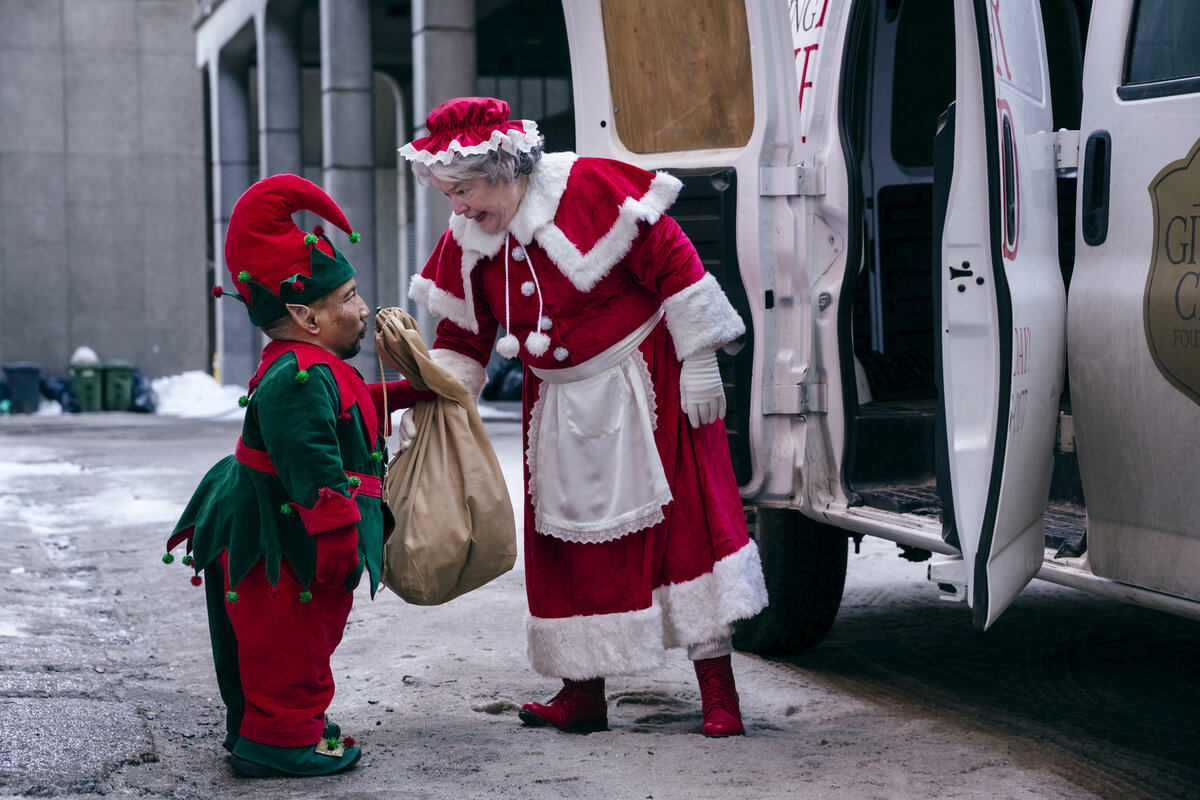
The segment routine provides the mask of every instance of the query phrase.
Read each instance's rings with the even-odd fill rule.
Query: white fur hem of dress
[[[716,563],[713,572],[656,590],[651,607],[640,611],[552,619],[531,617],[527,621],[527,654],[533,669],[543,676],[578,680],[643,673],[662,666],[666,649],[702,643],[731,634],[733,621],[754,616],[766,606],[767,597],[758,550],[753,540],[738,551]]]

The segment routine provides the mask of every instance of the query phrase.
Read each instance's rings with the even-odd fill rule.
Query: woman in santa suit
[[[563,688],[548,703],[527,703],[519,713],[525,723],[582,731],[607,728],[604,678],[638,673],[660,666],[667,648],[686,648],[700,682],[705,736],[739,735],[744,732],[730,661],[732,622],[760,612],[767,600],[759,555],[748,537],[724,428],[725,397],[714,351],[744,333],[744,325],[682,231],[666,213],[682,186],[678,179],[617,161],[544,151],[534,122],[510,120],[508,104],[492,98],[458,98],[433,109],[425,122],[430,134],[400,148],[419,179],[448,196],[455,212],[421,274],[411,284],[409,295],[440,317],[432,356],[478,397],[493,344],[502,355],[522,359],[524,371],[525,543],[528,655],[536,672],[563,679]]]

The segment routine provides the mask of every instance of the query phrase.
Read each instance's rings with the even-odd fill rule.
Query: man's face
[[[358,353],[367,330],[366,319],[369,315],[369,309],[357,292],[356,283],[353,277],[310,306],[316,315],[320,330],[316,340],[318,344],[343,359],[350,359]]]

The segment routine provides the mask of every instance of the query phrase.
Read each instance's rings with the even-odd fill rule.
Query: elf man
[[[352,592],[366,571],[373,596],[379,582],[383,543],[393,527],[390,511],[381,499],[381,481],[386,458],[384,409],[404,408],[425,397],[402,381],[367,386],[359,372],[344,361],[358,353],[370,311],[357,293],[353,267],[317,227],[307,234],[293,223],[292,214],[307,209],[359,240],[337,204],[315,184],[294,175],[277,175],[255,183],[237,202],[230,217],[225,247],[225,261],[252,322],[270,338],[243,402],[246,417],[234,454],[217,463],[203,478],[168,542],[163,561],[172,562],[171,549],[186,541],[194,585],[205,583],[211,641],[219,689],[227,710],[226,747],[234,770],[249,777],[329,775],[351,767],[361,756],[360,748],[324,715],[335,690],[329,660],[341,639],[352,603]]]

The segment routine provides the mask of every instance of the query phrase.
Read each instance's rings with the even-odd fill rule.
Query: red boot
[[[734,681],[731,665],[731,657],[727,655],[716,658],[693,661],[702,697],[703,722],[702,727],[702,734],[709,737],[723,737],[744,735],[744,728],[740,713],[739,700]]]
[[[547,704],[532,702],[525,704],[518,714],[522,721],[532,726],[550,725],[567,732],[590,732],[607,730],[607,706],[604,694],[604,678],[585,681],[563,680],[564,686]]]

